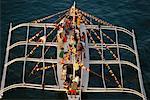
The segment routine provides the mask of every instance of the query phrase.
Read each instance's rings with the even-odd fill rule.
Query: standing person
[[[60,59],[60,63],[63,64],[64,64],[64,48],[61,48],[60,54],[59,55]]]
[[[77,57],[79,60],[80,62],[82,59],[82,54],[83,48],[82,43],[78,43],[77,50]]]
[[[62,34],[57,34],[57,38],[58,46],[60,49],[63,47],[63,43]]]
[[[57,33],[59,34],[64,33],[64,30],[61,24],[60,26],[59,24]]]
[[[61,48],[61,50],[59,56],[60,58],[64,58],[64,48]]]
[[[63,41],[65,44],[67,41],[67,36],[68,35],[64,34]]]
[[[75,71],[75,76],[80,76],[79,70],[80,68],[79,64],[79,60],[77,60],[74,65]]]
[[[72,47],[75,47],[73,46],[77,43],[76,42],[73,35],[71,35],[70,40],[70,42],[69,42]]]
[[[79,13],[77,20],[77,27],[79,28],[80,27],[81,19],[81,15]]]
[[[70,60],[70,56],[69,52],[65,52],[64,60],[67,62]]]
[[[61,80],[66,80],[66,76],[67,72],[66,74],[67,70],[67,66],[65,65],[62,66],[62,71]]]
[[[81,40],[85,42],[86,36],[85,38],[85,33],[83,32],[82,31]]]
[[[64,48],[64,52],[67,52],[68,50],[67,46],[68,46],[67,40],[68,40],[66,33],[63,38]]]

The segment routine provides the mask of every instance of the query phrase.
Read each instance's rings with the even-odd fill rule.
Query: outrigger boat
[[[7,45],[6,52],[5,61],[2,79],[1,84],[0,97],[2,98],[4,92],[14,88],[30,88],[47,90],[56,91],[65,91],[69,100],[81,100],[81,93],[86,92],[95,92],[126,93],[130,93],[136,95],[140,97],[140,99],[147,100],[144,88],[143,83],[139,61],[136,43],[135,34],[133,30],[131,31],[121,27],[115,26],[111,24],[81,10],[75,7],[75,1],[72,7],[66,10],[57,13],[28,23],[23,23],[13,27],[11,23],[10,26]],[[10,84],[6,84],[7,80],[9,76],[9,69],[13,66],[18,73],[22,73],[20,77],[21,81]],[[126,80],[124,79],[128,74],[131,75],[134,70],[137,75],[136,77],[132,76],[133,78],[137,80],[139,85],[138,90],[133,86],[129,87]],[[21,28],[25,27],[26,32],[24,31],[19,31],[22,36],[26,36],[24,40],[20,40],[14,43],[11,39],[17,29]],[[132,53],[134,55],[136,63],[122,59],[121,50],[125,50]],[[131,40],[134,45],[130,46],[125,43],[120,43],[119,38],[121,34],[127,35]],[[18,50],[24,49],[23,50],[22,56],[17,57],[13,58],[10,57],[12,51],[11,50],[22,45]],[[12,64],[22,62],[21,65],[11,66]],[[127,68],[130,68],[131,74],[129,70],[127,72],[123,71]],[[92,82],[90,78],[96,76],[96,79],[92,80]],[[15,51],[19,56],[19,51]],[[41,76],[34,80],[36,76]],[[53,21],[58,18],[55,22]],[[34,34],[35,30],[37,32]],[[131,80],[130,80],[132,82],[136,82]],[[17,69],[21,68],[21,70]],[[130,76],[127,77],[130,78]],[[15,81],[15,79],[12,80]]]

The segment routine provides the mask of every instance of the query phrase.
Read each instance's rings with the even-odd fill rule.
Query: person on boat
[[[72,52],[73,57],[76,57],[77,53],[76,51],[76,47],[73,47]]]
[[[72,81],[77,83],[78,86],[79,83],[79,76],[76,76]]]
[[[65,57],[64,56],[64,48],[61,48],[61,50],[59,56],[61,58]]]
[[[68,62],[70,60],[70,56],[69,52],[65,52],[64,61]]]
[[[67,41],[67,36],[68,35],[64,34],[63,41],[65,44]]]
[[[63,65],[62,68],[61,80],[66,80],[66,78],[67,66],[65,65]]]
[[[80,27],[81,19],[81,14],[78,14],[77,21],[77,27],[79,28]]]
[[[79,65],[79,60],[77,60],[74,64],[75,71],[76,75],[78,75]]]
[[[73,35],[71,35],[69,44],[73,46],[72,47],[76,44],[76,42]]]
[[[64,83],[64,89],[65,87],[68,91],[69,89],[70,84],[71,85],[73,79],[73,75],[71,74],[67,74],[66,77],[66,79]]]
[[[72,53],[73,46],[70,44],[68,46],[68,52],[71,53]]]
[[[59,25],[58,28],[58,34],[62,33],[63,32],[64,32],[63,26],[61,25]]]
[[[69,34],[69,32],[71,29],[72,28],[71,23],[72,18],[70,16],[69,18],[65,20],[64,28],[67,34]]]
[[[84,41],[85,43],[86,36],[85,38],[85,34],[86,33],[82,32],[81,37],[81,41]]]
[[[69,91],[68,91],[71,96],[74,95],[76,96],[74,97],[76,97],[78,86],[77,82],[75,82],[73,81],[70,86],[69,89]]]
[[[67,42],[68,38],[66,34],[65,33],[63,38],[64,48],[64,52],[67,52],[68,51],[68,47],[67,49],[68,43]]]
[[[60,59],[60,63],[63,64],[64,64],[64,48],[61,48],[60,54],[59,55]]]
[[[75,31],[76,36],[79,37],[80,32],[78,28],[76,28]]]
[[[78,59],[81,59],[79,61],[83,60],[82,59],[82,52],[84,48],[83,47],[82,43],[78,43],[77,48],[77,55]]]
[[[63,38],[62,34],[57,34],[57,37],[58,47],[61,48],[64,46],[63,39]]]
[[[77,47],[78,40],[79,36],[79,30],[77,29],[75,29],[74,39],[75,41],[75,47]]]
[[[81,40],[80,43],[81,43],[84,48],[85,46],[85,41]]]

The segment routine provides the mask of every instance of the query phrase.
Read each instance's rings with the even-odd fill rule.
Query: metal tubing
[[[29,25],[28,23],[27,30],[26,41],[25,52],[25,56],[24,60],[23,71],[22,82],[25,83],[25,71],[26,63],[27,53],[28,43],[29,31]]]
[[[8,38],[6,52],[5,61],[5,65],[8,61],[9,53],[9,47],[11,38],[12,24],[11,22],[10,24],[9,33]],[[5,85],[6,76],[7,70],[7,66],[4,65],[3,73],[2,78],[1,85],[1,89],[3,89]],[[3,95],[3,94],[4,93],[0,94],[0,97],[4,96]]]
[[[119,64],[120,75],[121,79],[121,85],[123,88],[123,78],[122,69],[120,61],[120,55],[119,51],[119,47],[118,43],[119,45],[118,40],[118,33],[116,28],[115,27],[116,40],[117,48],[117,52]]]
[[[102,64],[102,77],[104,88],[106,88],[105,78],[104,73],[104,64]],[[102,49],[101,54],[102,52],[101,57],[102,61],[104,61],[104,53],[103,49],[104,49],[102,42],[101,44],[101,51]],[[99,27],[101,39],[103,41],[102,31],[100,27]]]

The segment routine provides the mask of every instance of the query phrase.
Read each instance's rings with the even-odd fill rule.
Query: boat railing
[[[58,46],[56,42],[48,42],[46,41],[45,43],[37,42],[29,42],[27,38],[29,37],[29,27],[43,28],[44,30],[47,28],[54,28],[56,27],[55,24],[51,23],[22,23],[24,24],[20,24],[13,27],[11,23],[9,31],[7,46],[6,51],[5,61],[2,79],[1,84],[0,96],[2,96],[4,92],[5,92],[11,89],[20,87],[29,88],[43,89],[41,85],[39,84],[32,84],[24,82],[19,83],[17,84],[13,84],[9,86],[4,86],[7,84],[5,84],[7,73],[7,68],[9,68],[8,66],[16,62],[22,61],[23,62],[28,62],[26,61],[33,62],[54,63],[58,63],[58,60],[56,59],[47,59],[43,57],[41,58],[34,58],[25,56],[21,57],[17,58],[19,57],[14,58],[9,61],[9,58],[8,60],[10,53],[9,55],[10,50],[16,47],[23,45],[27,48],[29,46],[36,46],[38,45],[44,48],[46,46],[53,46],[57,47]],[[86,25],[87,30],[88,29],[92,29],[103,30],[103,29],[107,30],[120,31],[132,37],[133,41],[134,48],[131,47],[126,44],[122,44],[118,43],[114,44],[107,44],[97,43],[97,47],[101,48],[102,47],[116,48],[120,49],[124,49],[133,53],[135,56],[137,63],[138,64],[134,64],[130,61],[122,60],[123,59],[117,60],[102,60],[96,61],[88,59],[90,61],[87,63],[92,64],[123,64],[128,65],[133,68],[137,70],[139,78],[140,86],[141,93],[135,90],[127,88],[117,88],[113,89],[105,88],[96,88],[98,89],[92,88],[88,88],[82,91],[85,92],[95,92],[93,91],[102,92],[122,92],[131,93],[135,94],[139,96],[145,100],[145,94],[143,85],[142,81],[141,72],[140,68],[138,55],[136,46],[135,35],[133,31],[132,32],[124,28],[115,26],[105,26],[101,25],[99,28],[99,25]],[[27,33],[26,41],[20,41],[13,43],[10,45],[12,33],[12,31],[14,31],[22,27],[27,27]],[[65,90],[60,89],[59,86],[57,86],[45,85],[44,89],[46,90],[63,91]],[[92,43],[88,43],[88,50],[89,48],[93,48],[95,47]],[[84,54],[82,54],[82,59],[84,58]],[[44,54],[44,52],[42,49],[42,54]],[[24,75],[23,79],[25,77]],[[120,33],[115,33],[118,34]],[[70,63],[72,62],[67,62]],[[116,38],[118,38],[117,36]],[[24,69],[23,71],[25,71]]]

